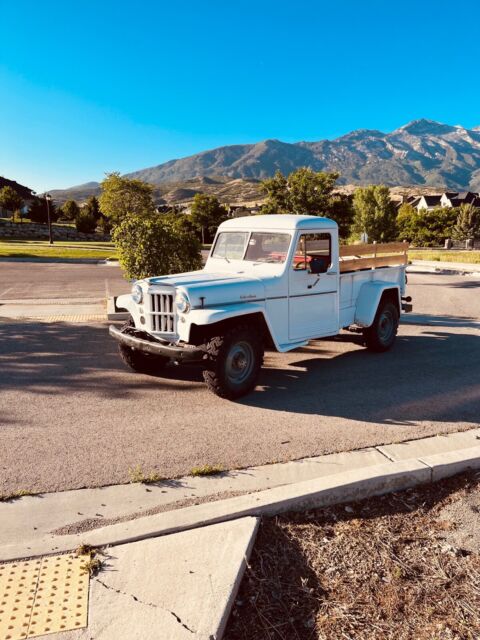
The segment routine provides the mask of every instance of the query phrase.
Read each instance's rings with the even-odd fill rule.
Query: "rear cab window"
[[[309,271],[309,266],[313,260],[321,261],[325,272],[332,264],[332,253],[331,234],[327,233],[309,233],[303,234],[299,237],[293,259],[292,268],[298,271]]]

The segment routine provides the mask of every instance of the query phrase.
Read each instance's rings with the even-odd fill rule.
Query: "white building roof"
[[[287,230],[291,231],[299,229],[333,229],[337,227],[336,222],[328,218],[314,216],[283,214],[248,216],[231,219],[224,222],[219,226],[219,230]]]

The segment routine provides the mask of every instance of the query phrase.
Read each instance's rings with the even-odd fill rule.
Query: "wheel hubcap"
[[[233,345],[232,346],[226,360],[226,375],[231,384],[240,384],[248,378],[252,371],[254,363],[254,355],[253,350],[250,344],[246,342],[240,342]]]
[[[394,320],[392,315],[390,311],[384,311],[380,317],[379,322],[379,326],[378,331],[380,340],[384,343],[388,343],[392,337],[394,330]]]

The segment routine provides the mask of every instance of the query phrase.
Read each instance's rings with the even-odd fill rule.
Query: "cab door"
[[[289,267],[289,340],[297,340],[332,335],[338,331],[338,294],[339,280],[338,273],[335,267],[338,261],[332,253],[332,248],[334,244],[331,232],[311,233],[300,233],[297,240],[296,249]]]

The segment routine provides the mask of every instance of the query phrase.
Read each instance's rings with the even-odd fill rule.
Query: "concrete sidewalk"
[[[317,483],[319,487],[335,484],[335,479],[352,476],[367,477],[382,467],[384,473],[394,472],[393,463],[423,460],[428,457],[478,449],[480,442],[480,428],[463,432],[348,452],[234,471],[211,477],[187,477],[161,482],[151,485],[133,484],[46,494],[0,503],[0,561],[73,549],[80,544],[114,544],[129,538],[147,537],[174,529],[180,530],[214,520],[219,521],[229,519],[229,508],[238,513],[256,509],[265,495],[269,501],[268,491],[279,491],[285,495],[300,484]]]
[[[62,575],[61,569],[54,571],[42,571],[29,594],[29,603],[22,597],[27,568],[21,572],[21,562],[5,566],[3,585],[0,581],[0,606],[0,638],[15,640],[36,637],[48,632],[54,640],[150,640],[221,639],[255,539],[258,523],[257,518],[245,518],[178,534],[110,548],[97,557],[103,563],[99,574],[91,578],[87,596],[83,577],[81,593],[69,574]],[[16,607],[9,606],[13,591],[17,592]],[[83,602],[88,596],[88,619]],[[61,561],[62,556],[55,556],[51,561]],[[11,576],[7,586],[5,573]],[[57,602],[62,597],[60,611]]]
[[[17,615],[7,603],[13,592],[4,592],[8,611],[0,610],[0,632],[6,628],[9,640],[37,637],[35,622],[45,621],[54,640],[155,640],[159,637],[178,640],[194,637],[203,640],[221,640],[237,592],[254,543],[260,516],[348,502],[438,480],[466,470],[480,468],[480,429],[287,463],[248,469],[233,476],[188,479],[151,486],[133,485],[24,498],[0,505],[1,534],[0,561],[12,561],[0,575],[0,601],[3,588],[21,594],[27,568],[17,558],[32,557],[42,568],[48,559],[53,563],[61,561],[63,552],[81,546],[83,557],[88,558],[87,544],[104,550],[95,556],[102,561],[101,572],[90,579],[88,619],[79,612],[85,591],[77,594],[68,576],[58,576],[60,570],[41,571],[29,599],[33,604],[21,604],[34,630],[11,635]],[[101,527],[74,535],[45,534],[46,529],[70,519],[74,509],[100,507],[114,514],[141,500],[141,490],[150,495],[148,500],[154,502],[163,492],[165,512],[131,519],[108,525],[100,513],[95,514]],[[229,493],[218,491],[228,486],[245,495],[177,508],[179,494],[192,479],[196,486],[196,495],[214,499]],[[49,611],[59,593],[64,598],[62,619]],[[51,595],[41,601],[46,591]]]

